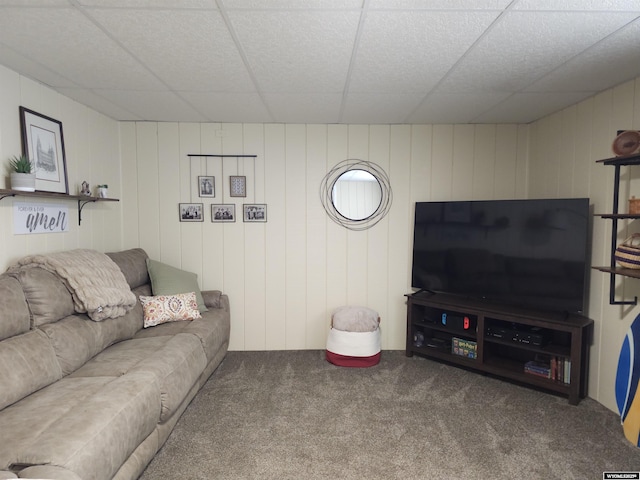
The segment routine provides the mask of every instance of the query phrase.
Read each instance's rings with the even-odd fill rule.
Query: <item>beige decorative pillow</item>
[[[143,307],[144,319],[144,328],[158,325],[166,322],[192,320],[202,318],[198,308],[195,292],[172,295],[144,296],[138,297]]]

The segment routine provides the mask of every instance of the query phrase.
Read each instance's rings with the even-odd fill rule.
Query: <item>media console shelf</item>
[[[445,294],[420,292],[407,295],[407,326],[406,355],[410,357],[416,354],[491,374],[567,396],[570,404],[577,405],[587,394],[588,354],[593,320],[583,316],[537,311],[476,301]],[[543,364],[549,367],[548,374]]]
[[[67,200],[77,200],[78,208],[78,225],[81,225],[82,216],[81,218],[82,210],[86,204],[101,201],[119,201],[119,199],[97,197],[81,195],[72,195],[61,193],[37,191],[33,192],[5,189],[0,189],[0,201],[5,198],[18,196],[42,198],[53,198]]]

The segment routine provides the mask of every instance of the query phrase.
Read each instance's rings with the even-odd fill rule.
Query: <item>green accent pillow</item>
[[[161,295],[172,295],[193,292],[195,292],[199,311],[202,313],[208,311],[201,293],[197,280],[197,275],[148,258],[146,260],[147,268],[151,281],[152,291],[154,296]]]

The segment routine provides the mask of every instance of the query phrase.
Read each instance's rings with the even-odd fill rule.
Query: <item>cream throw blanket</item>
[[[32,255],[23,258],[10,268],[9,271],[22,267],[40,267],[58,276],[63,282],[71,293],[73,298],[76,312],[87,313],[92,320],[99,321],[109,318],[115,318],[124,314],[136,305],[136,299],[118,265],[105,254],[90,249],[78,249],[63,252],[44,255]]]

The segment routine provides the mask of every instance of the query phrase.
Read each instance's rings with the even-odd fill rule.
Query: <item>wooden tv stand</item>
[[[444,361],[494,375],[567,396],[570,404],[575,405],[587,395],[588,355],[593,320],[583,316],[531,310],[482,302],[452,295],[426,292],[407,295],[407,326],[406,355],[410,357],[415,354]],[[549,375],[535,365],[528,367],[530,372],[525,372],[525,365],[532,361],[549,364]],[[442,323],[442,314],[446,314],[446,324]],[[453,353],[452,345],[457,348],[458,354]]]

